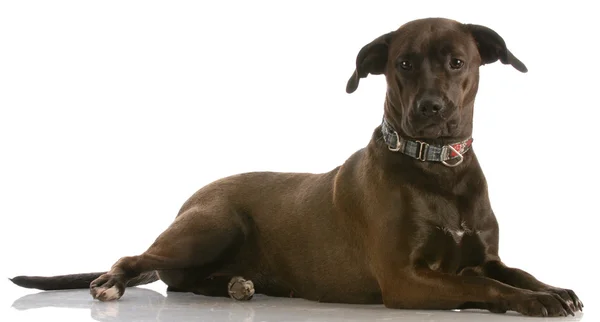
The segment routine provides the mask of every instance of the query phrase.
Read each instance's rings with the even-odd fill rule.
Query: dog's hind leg
[[[205,271],[209,268],[218,269],[219,265],[234,257],[246,239],[249,230],[247,218],[241,214],[227,207],[219,206],[196,206],[183,211],[175,220],[168,229],[164,231],[146,251],[140,255],[121,258],[114,264],[109,272],[100,276],[90,284],[90,293],[96,300],[107,301],[119,299],[123,294],[128,282],[143,273],[151,271],[166,271],[176,271],[182,269],[198,269],[198,271]],[[181,289],[182,285],[169,285]],[[207,276],[212,272],[206,272]]]
[[[238,276],[234,276],[230,281],[227,288],[229,296],[233,299],[240,301],[246,301],[251,300],[255,292],[254,285],[252,281],[244,279],[245,278]]]
[[[205,275],[199,275],[195,271],[193,276],[188,273],[186,275],[188,284],[179,289],[170,287],[167,291],[174,292],[192,292],[200,295],[218,297],[229,297],[235,300],[242,301],[251,300],[255,292],[254,284],[251,280],[247,280],[240,276],[221,275],[205,277]],[[200,281],[195,278],[197,276],[202,276],[202,280]],[[183,272],[177,272],[177,274],[183,274]],[[171,274],[172,270],[168,273]],[[161,272],[161,278],[163,275]]]

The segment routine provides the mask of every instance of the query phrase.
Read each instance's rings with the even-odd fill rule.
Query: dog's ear
[[[369,74],[377,75],[384,73],[388,58],[389,44],[390,41],[394,32],[390,32],[377,38],[362,48],[359,52],[356,59],[356,69],[348,81],[346,89],[346,93],[353,93],[357,88],[359,84],[360,78],[365,78]]]
[[[505,42],[502,37],[493,30],[484,26],[472,24],[465,24],[466,27],[475,39],[482,61],[482,65],[495,62],[495,61],[499,60],[504,64],[510,64],[516,69],[524,73],[528,72],[526,66],[507,49]]]

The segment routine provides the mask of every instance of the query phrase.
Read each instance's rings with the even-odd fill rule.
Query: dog
[[[238,174],[215,181],[200,189],[184,203],[174,221],[143,254],[121,258],[106,272],[48,277],[18,276],[11,280],[19,286],[49,290],[89,287],[94,300],[109,301],[120,299],[127,287],[161,280],[168,285],[168,291],[192,292],[210,296],[229,296],[238,300],[248,300],[255,293],[281,297],[297,297],[315,301],[363,304],[384,304],[387,308],[408,309],[483,309],[498,313],[513,311],[530,316],[566,316],[582,310],[583,304],[572,290],[559,288],[543,283],[524,271],[506,266],[498,255],[498,224],[488,197],[487,184],[472,146],[473,108],[478,87],[480,66],[498,61],[524,73],[527,67],[509,51],[502,37],[488,27],[439,18],[413,20],[373,40],[359,51],[354,72],[347,83],[346,91],[351,94],[368,75],[385,75],[387,84],[382,123],[375,129],[367,146],[351,155],[341,166],[323,174],[259,172]]]

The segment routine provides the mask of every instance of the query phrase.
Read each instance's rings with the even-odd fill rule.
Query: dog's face
[[[347,86],[347,92],[351,93],[356,90],[360,79],[370,74],[386,74],[387,90],[385,109],[385,117],[403,137],[419,139],[462,139],[470,136],[472,129],[473,107],[479,79],[479,66],[499,60],[505,64],[510,64],[522,73],[527,71],[526,66],[510,53],[501,37],[491,29],[482,26],[462,24],[452,20],[433,18],[412,21],[402,26],[396,31],[384,35],[363,47],[358,55],[356,69]]]

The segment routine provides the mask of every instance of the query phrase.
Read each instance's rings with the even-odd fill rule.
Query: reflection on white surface
[[[387,309],[380,305],[350,305],[319,303],[298,299],[276,298],[258,295],[249,302],[236,302],[227,298],[212,298],[186,293],[168,293],[167,296],[153,290],[142,288],[129,288],[121,300],[113,302],[100,302],[92,300],[87,290],[44,292],[26,295],[17,299],[12,305],[10,321],[16,321],[34,318],[31,311],[39,311],[35,317],[50,320],[57,318],[63,320],[79,309],[89,310],[89,315],[95,321],[187,321],[191,320],[208,321],[242,321],[246,322],[273,321],[420,321],[510,321],[521,320],[521,316],[514,314],[493,314],[482,311],[429,311],[395,310]],[[580,321],[584,315],[579,314],[575,317],[563,318],[559,321]],[[84,314],[71,318],[80,321],[84,319]]]

